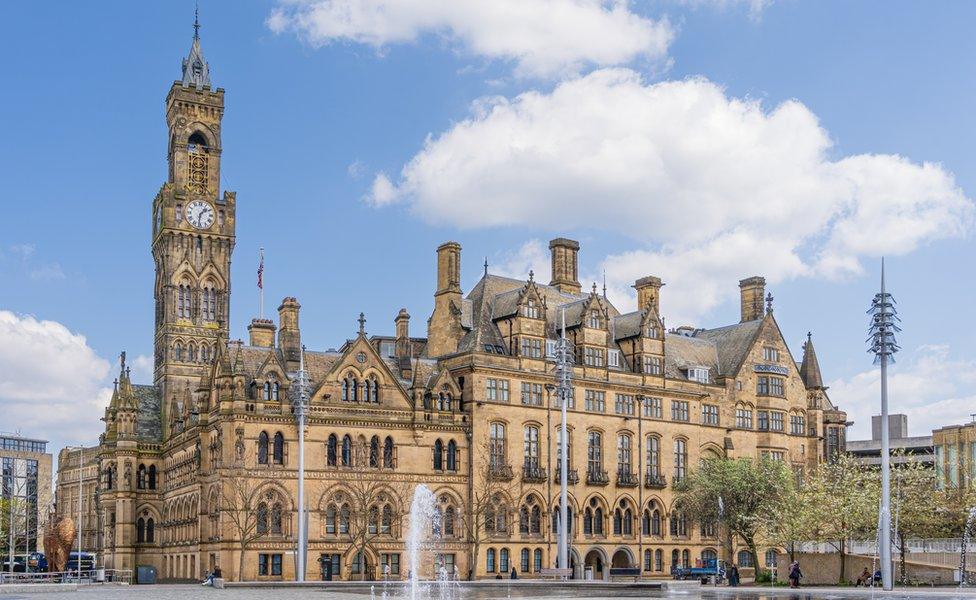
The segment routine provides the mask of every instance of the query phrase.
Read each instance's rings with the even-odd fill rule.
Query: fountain
[[[435,507],[436,498],[431,490],[425,485],[419,484],[415,488],[410,510],[410,514],[406,542],[407,561],[409,568],[408,592],[410,600],[417,600],[420,592],[421,581],[420,574],[422,554],[426,551],[427,542],[436,519],[439,519],[439,514]]]

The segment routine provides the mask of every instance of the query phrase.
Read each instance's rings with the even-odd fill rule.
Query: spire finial
[[[534,280],[534,270],[530,269],[529,274],[529,280],[530,282]]]
[[[606,273],[606,272],[605,268],[603,271],[603,296],[605,300],[607,297]]]
[[[592,284],[592,294],[595,295],[596,295],[597,291],[597,283],[594,281]]]
[[[773,312],[773,302],[774,298],[770,291],[766,297],[766,310],[769,314]]]
[[[199,31],[200,27],[199,22],[199,3],[197,2],[195,6],[195,12],[194,31],[195,31],[194,35],[194,39],[199,39]]]
[[[485,256],[484,263],[484,276],[486,276],[487,278],[488,272],[488,258],[489,257]]]
[[[361,334],[365,334],[365,326],[366,320],[363,312],[361,312],[359,316],[358,322],[359,324],[359,333]]]

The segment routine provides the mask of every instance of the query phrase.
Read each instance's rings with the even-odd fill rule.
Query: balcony
[[[547,477],[547,470],[541,467],[537,464],[524,464],[522,471],[522,480],[526,483],[542,483],[546,481]]]
[[[629,471],[621,470],[617,472],[617,487],[637,487],[639,484],[639,480],[636,474]]]
[[[591,485],[604,486],[608,485],[610,480],[607,471],[600,469],[592,468],[587,471],[586,484]]]
[[[490,464],[488,470],[488,475],[489,479],[501,481],[509,481],[513,479],[514,475],[511,465],[507,464]]]
[[[579,481],[579,477],[577,469],[573,468],[567,468],[567,485],[576,485]],[[554,482],[557,484],[561,484],[561,468],[557,466],[554,475]]]
[[[653,472],[648,472],[645,477],[644,486],[649,489],[663,489],[667,487],[666,477],[662,474]]]

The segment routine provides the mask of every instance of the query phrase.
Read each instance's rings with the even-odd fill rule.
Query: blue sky
[[[391,333],[394,314],[404,305],[420,330],[432,308],[435,247],[449,238],[462,243],[463,287],[470,290],[487,255],[492,271],[524,277],[530,267],[548,278],[546,241],[559,235],[580,239],[583,285],[606,274],[614,302],[630,311],[629,283],[647,273],[664,277],[663,311],[670,325],[718,326],[737,320],[737,280],[757,273],[769,278],[778,320],[796,355],[808,329],[812,332],[831,395],[855,420],[852,437],[864,436],[878,382],[864,347],[867,305],[876,287],[881,253],[888,255],[889,277],[905,322],[892,382],[893,410],[908,412],[913,433],[968,419],[975,406],[976,355],[969,317],[973,285],[974,117],[976,42],[968,28],[976,13],[973,3],[689,0],[619,3],[573,0],[521,4],[518,17],[500,0],[492,12],[475,3],[370,0],[374,15],[335,17],[348,1],[244,2],[203,1],[201,39],[215,85],[225,88],[223,186],[238,193],[238,235],[233,267],[232,335],[242,337],[259,304],[254,280],[259,246],[266,248],[266,293],[271,311],[286,294],[300,298],[304,341],[314,348],[336,347],[355,332],[357,313],[365,311],[370,333]],[[0,18],[12,24],[0,44],[8,58],[0,107],[5,135],[0,150],[5,225],[0,237],[0,407],[8,416],[1,427],[68,443],[94,440],[118,351],[138,357],[136,375],[147,382],[152,340],[152,264],[149,253],[150,202],[166,175],[163,101],[191,41],[193,2],[61,2],[41,8],[36,3],[3,3]]]

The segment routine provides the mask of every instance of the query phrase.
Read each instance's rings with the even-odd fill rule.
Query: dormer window
[[[689,367],[687,370],[687,380],[696,381],[700,383],[709,383],[709,369],[705,367]]]
[[[588,312],[587,322],[587,326],[591,328],[597,329],[602,328],[602,322],[599,310],[593,309]]]
[[[611,349],[607,351],[607,360],[608,366],[614,368],[618,368],[621,366],[620,361],[620,351],[615,349]]]
[[[530,318],[537,319],[541,318],[541,312],[539,307],[535,300],[530,298],[525,303],[522,308],[522,313],[524,317]]]

